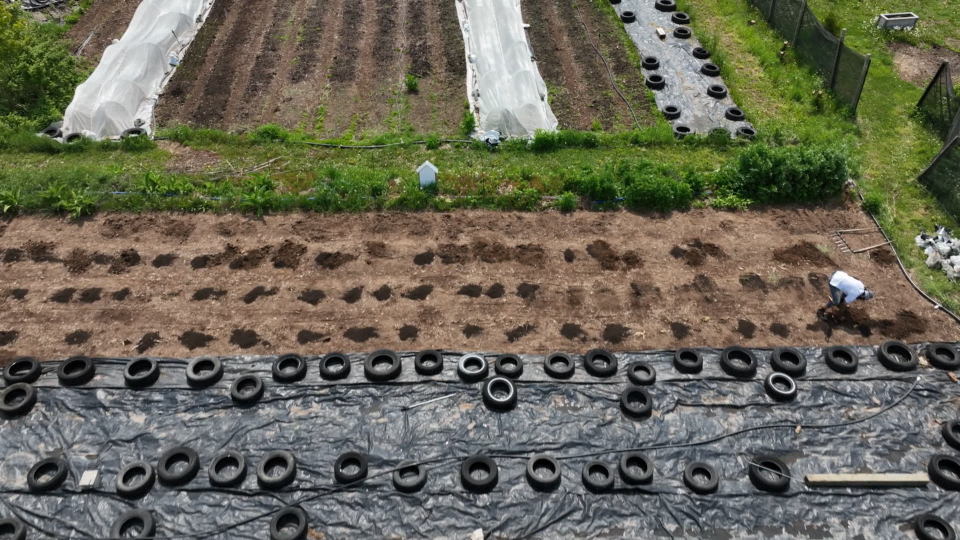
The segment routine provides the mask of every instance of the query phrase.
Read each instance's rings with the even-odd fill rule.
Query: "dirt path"
[[[86,11],[81,19],[67,32],[66,36],[72,43],[71,52],[76,52],[89,36],[90,40],[79,55],[94,63],[98,62],[105,49],[111,44],[112,40],[121,38],[141,1],[139,0],[95,0],[90,8]]]
[[[104,216],[78,224],[33,217],[10,220],[0,242],[4,287],[0,296],[0,359],[21,355],[60,357],[74,354],[131,355],[143,352],[179,357],[201,354],[360,351],[385,347],[401,349],[442,348],[458,350],[581,351],[597,345],[620,350],[742,344],[753,346],[872,343],[894,338],[912,341],[956,339],[957,325],[922,301],[887,258],[838,253],[825,233],[834,229],[867,227],[869,221],[856,209],[783,209],[741,214],[698,210],[663,218],[621,213],[538,214],[471,212],[444,214],[285,215],[256,220],[237,216]],[[815,311],[826,300],[826,276],[840,266],[875,289],[878,298],[854,310],[852,320],[827,324],[816,320]]]

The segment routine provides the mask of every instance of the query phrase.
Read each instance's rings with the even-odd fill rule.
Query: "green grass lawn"
[[[788,56],[782,64],[779,53],[783,40],[745,0],[698,0],[680,4],[693,15],[693,31],[713,52],[733,97],[760,132],[760,143],[778,146],[821,144],[847,148],[854,157],[857,181],[866,195],[882,201],[880,219],[908,267],[925,289],[953,309],[960,309],[960,286],[923,266],[923,254],[912,243],[921,228],[930,231],[935,223],[957,226],[914,179],[939,151],[942,141],[913,118],[914,107],[923,90],[899,79],[886,45],[893,40],[905,41],[921,46],[940,45],[960,49],[960,9],[947,0],[926,0],[896,7],[916,11],[923,21],[917,32],[884,33],[874,28],[875,17],[885,10],[878,0],[809,0],[820,19],[847,29],[847,44],[862,53],[872,53],[873,61],[855,121],[826,94],[821,80]],[[746,148],[743,143],[725,144],[714,141],[674,142],[665,121],[638,134],[601,135],[596,148],[567,148],[540,153],[512,146],[493,152],[468,144],[447,144],[431,150],[422,145],[376,150],[321,149],[288,142],[253,144],[243,138],[215,133],[191,133],[184,141],[191,147],[215,152],[237,170],[281,157],[268,169],[283,193],[310,195],[318,185],[334,182],[384,186],[383,202],[409,194],[415,167],[428,158],[441,169],[440,195],[468,200],[460,206],[526,207],[496,201],[511,189],[537,188],[539,195],[560,196],[569,179],[623,159],[643,158],[708,177]],[[142,189],[145,179],[172,177],[165,168],[179,159],[160,149],[135,152],[104,150],[93,144],[89,149],[70,153],[12,150],[0,151],[0,189],[19,189],[28,194],[58,183],[86,187],[95,194],[100,208],[138,209],[156,207],[191,210],[218,210],[217,202],[173,199],[141,199],[129,196],[107,196],[106,192]],[[175,176],[174,180],[217,188],[217,176],[202,173]],[[354,209],[389,206],[362,203],[371,194],[361,188]],[[251,179],[228,178],[219,182],[237,184]],[[388,136],[377,142],[398,140]]]

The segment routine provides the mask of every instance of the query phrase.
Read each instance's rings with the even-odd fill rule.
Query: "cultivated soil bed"
[[[114,39],[120,39],[129,25],[136,10],[140,4],[140,0],[94,0],[93,4],[87,9],[82,17],[66,34],[66,38],[72,42],[71,52],[75,53],[79,50],[81,56],[94,63],[98,63],[104,51]]]
[[[295,214],[255,219],[233,215],[105,215],[76,224],[60,219],[33,217],[16,218],[0,229],[0,263],[4,277],[0,300],[0,360],[27,354],[49,359],[77,354],[120,356],[147,354],[179,357],[206,354],[360,351],[382,348],[546,352],[556,350],[583,351],[597,345],[622,350],[741,344],[752,346],[835,344],[876,344],[892,337],[909,341],[953,340],[958,327],[913,291],[887,252],[872,256],[837,252],[828,232],[870,226],[869,220],[855,208],[824,209],[779,209],[738,214],[698,210],[661,217],[626,213],[505,213],[483,212],[334,215]],[[864,280],[878,295],[842,320],[819,322],[814,313],[827,300],[826,276],[839,267]],[[849,242],[877,243],[867,235]]]

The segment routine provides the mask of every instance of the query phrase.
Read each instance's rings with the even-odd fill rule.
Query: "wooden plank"
[[[812,487],[923,487],[929,483],[928,473],[856,473],[854,474],[810,474],[805,477],[806,484]]]

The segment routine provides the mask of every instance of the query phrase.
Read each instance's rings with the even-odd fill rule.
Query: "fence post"
[[[778,0],[772,0],[769,13],[767,15],[767,20],[768,24],[771,23],[776,7]]]
[[[791,41],[791,46],[795,48],[803,22],[805,16],[808,10],[807,5],[807,0],[803,0],[801,8],[800,15],[794,34]]]
[[[852,105],[852,112],[855,117],[865,81],[872,59],[872,55],[869,53],[865,55],[865,59],[856,96]]]
[[[845,27],[841,33],[836,51],[835,59],[833,69],[829,81],[829,87],[833,90],[836,79],[839,67],[840,59],[842,50],[844,46],[846,31]]]

